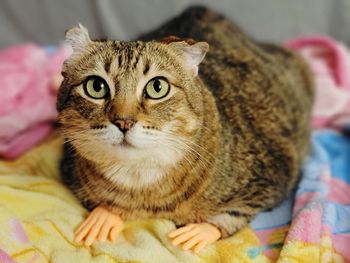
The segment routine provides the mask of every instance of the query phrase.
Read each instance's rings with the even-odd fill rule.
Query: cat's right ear
[[[79,23],[79,27],[75,27],[70,29],[66,31],[65,35],[66,43],[72,47],[73,51],[73,53],[78,53],[82,51],[83,51],[87,44],[88,44],[92,41],[91,40],[89,36],[88,31],[85,27],[80,24]]]
[[[164,43],[168,43],[168,45],[179,53],[182,58],[185,65],[189,70],[193,76],[197,76],[198,74],[198,67],[204,58],[209,49],[209,44],[206,42],[196,42],[191,39],[188,39],[182,40],[175,37],[171,37],[165,40],[169,42],[162,42]]]

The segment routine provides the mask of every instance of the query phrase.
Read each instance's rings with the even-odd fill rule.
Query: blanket
[[[69,55],[71,51],[68,47],[63,46],[58,48],[54,47],[48,47],[44,48],[30,43],[28,43],[7,48],[0,51],[0,85],[1,89],[0,104],[0,157],[10,159],[16,158],[45,138],[52,130],[52,121],[57,118],[57,113],[55,105],[56,97],[56,92],[54,82],[54,77],[61,71],[62,63]]]
[[[342,103],[340,108],[334,100],[334,108],[328,116],[326,111],[318,111],[321,118],[314,122],[315,129],[312,135],[312,150],[304,165],[301,179],[296,190],[274,209],[260,213],[250,225],[229,238],[221,240],[203,250],[200,254],[196,255],[173,246],[167,237],[167,233],[174,229],[175,225],[170,220],[138,220],[126,222],[125,228],[120,235],[116,244],[99,242],[88,248],[73,241],[74,229],[81,223],[88,213],[68,189],[61,183],[58,166],[61,153],[62,140],[54,133],[42,143],[13,161],[0,161],[0,263],[27,262],[55,262],[59,263],[74,262],[223,262],[350,262],[350,134],[345,132],[348,126],[347,102]],[[330,55],[338,46],[325,45],[322,41],[321,46],[328,50],[327,59],[321,60],[324,66],[333,67],[334,63],[327,63]],[[335,89],[343,83],[335,80],[334,71],[324,71],[321,77],[334,78],[334,82],[326,82],[339,85],[330,87]],[[325,86],[322,81],[316,81],[318,92]],[[307,58],[311,64],[315,61],[314,52]],[[303,43],[313,43],[310,47],[316,47],[314,42],[303,39]],[[303,49],[304,45],[295,45],[295,49]],[[314,70],[316,80],[319,72]]]
[[[174,224],[167,220],[138,220],[127,223],[116,244],[106,243],[97,243],[89,248],[73,242],[73,231],[88,213],[67,188],[59,181],[58,164],[61,153],[61,140],[54,134],[44,143],[13,162],[0,162],[0,263],[29,262],[55,262],[59,263],[74,262],[231,262],[350,262],[350,174],[350,139],[335,131],[318,131],[313,134],[312,146],[312,154],[306,162],[302,179],[298,187],[297,192],[271,211],[260,213],[250,226],[243,229],[232,237],[219,241],[205,249],[198,255],[174,247],[166,237],[167,233],[175,228]]]

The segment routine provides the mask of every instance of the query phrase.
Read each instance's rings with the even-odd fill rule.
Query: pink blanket
[[[1,89],[0,102],[0,157],[11,159],[15,158],[40,141],[45,138],[52,128],[52,121],[56,118],[57,114],[55,107],[56,93],[51,84],[54,76],[58,74],[61,70],[62,63],[69,53],[69,49],[65,48],[61,48],[50,54],[47,49],[31,44],[25,44],[23,45],[11,47],[0,52],[0,85]]]
[[[344,45],[329,38],[322,36],[312,36],[310,37],[303,37],[292,40],[286,43],[286,47],[296,50],[304,57],[311,67],[315,77],[316,87],[316,97],[313,112],[313,118],[312,123],[314,128],[337,127],[343,126],[347,123],[350,123],[350,52]]]

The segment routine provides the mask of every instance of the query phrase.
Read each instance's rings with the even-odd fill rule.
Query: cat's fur
[[[142,37],[146,42],[125,42],[106,40],[90,41],[86,32],[69,31],[67,37],[75,50],[73,56],[66,61],[63,70],[64,81],[60,87],[57,106],[60,113],[61,131],[66,140],[62,169],[63,180],[89,209],[102,204],[109,206],[124,219],[163,218],[172,220],[178,225],[199,222],[210,222],[221,230],[223,237],[231,235],[244,226],[260,211],[274,206],[290,192],[297,182],[303,160],[309,150],[310,116],[313,94],[313,85],[308,68],[300,57],[282,48],[271,45],[259,45],[250,40],[226,19],[204,8],[191,8],[159,29]],[[172,39],[161,42],[147,42],[151,39],[160,39],[170,35],[204,41],[210,44],[210,50],[199,67],[199,75],[192,74],[184,65],[180,53],[171,48]],[[166,75],[172,84],[172,94],[161,101],[138,101],[137,96],[152,75]],[[88,75],[99,75],[107,80],[111,89],[112,100],[97,103],[85,98],[79,86]],[[141,150],[122,147],[115,142],[118,128],[112,124],[114,118],[127,117],[136,121],[138,131],[134,138]]]

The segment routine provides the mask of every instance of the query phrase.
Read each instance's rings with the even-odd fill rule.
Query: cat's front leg
[[[103,206],[99,206],[95,208],[77,229],[75,232],[75,241],[78,242],[84,241],[85,246],[89,246],[97,240],[101,241],[105,241],[108,239],[113,242],[115,242],[116,238],[120,232],[123,228],[123,221],[118,215],[114,213],[109,209]]]
[[[192,251],[196,253],[200,252],[204,247],[217,241],[221,237],[221,233],[219,229],[215,226],[209,223],[204,222],[204,223],[189,224],[183,227],[177,229],[169,233],[168,237],[172,239],[172,244],[176,246],[180,246],[182,249],[187,250],[191,249]]]
[[[241,213],[235,211],[233,212],[225,212],[208,218],[208,221],[220,229],[223,238],[231,236],[239,230],[248,225],[248,224],[250,220],[254,215],[249,214]]]

